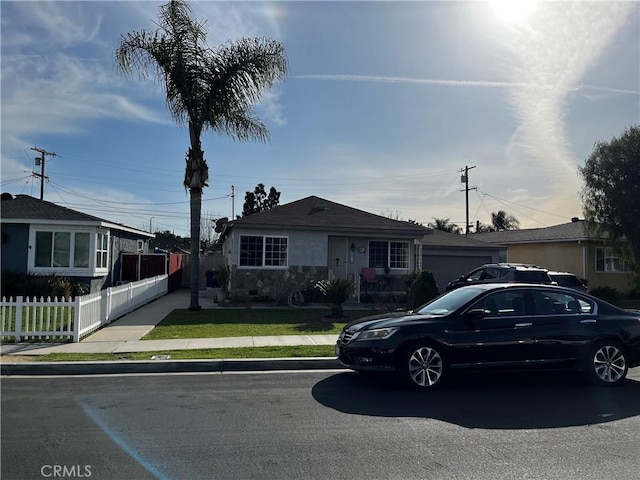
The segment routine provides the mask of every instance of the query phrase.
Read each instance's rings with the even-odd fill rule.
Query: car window
[[[515,279],[520,282],[533,283],[548,283],[549,279],[548,275],[542,271],[518,271],[516,274]]]
[[[569,314],[592,313],[594,308],[594,303],[573,295],[562,292],[542,291],[533,291],[532,295],[535,313],[539,315],[564,314]]]
[[[510,290],[506,291],[501,291],[487,296],[483,298],[470,307],[470,309],[483,309],[485,312],[485,316],[522,316],[526,314],[525,309],[524,292],[520,290]]]
[[[483,291],[481,289],[470,287],[453,290],[435,299],[418,310],[415,313],[426,315],[446,315],[460,308]]]
[[[470,273],[467,277],[468,282],[469,281],[480,281],[483,276],[484,271],[483,269],[479,269],[475,271]]]
[[[551,278],[555,281],[561,286],[572,287],[576,287],[583,286],[582,282],[575,276],[571,275],[551,275]]]
[[[505,270],[493,268],[485,268],[484,270],[484,274],[483,279],[496,279],[500,278],[506,274],[508,272]]]

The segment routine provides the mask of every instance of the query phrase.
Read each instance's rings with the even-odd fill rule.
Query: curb
[[[135,373],[181,373],[263,371],[347,369],[334,357],[319,357],[317,358],[281,358],[259,359],[184,360],[132,361],[76,362],[40,362],[4,363],[0,365],[0,375],[6,376],[17,375],[43,375],[47,376],[66,375],[101,375]]]

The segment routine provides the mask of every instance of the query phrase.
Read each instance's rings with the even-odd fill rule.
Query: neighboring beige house
[[[474,238],[496,245],[506,246],[506,257],[500,260],[515,263],[527,263],[539,265],[550,270],[570,272],[587,281],[588,285],[591,289],[605,286],[614,288],[623,293],[629,292],[632,288],[632,276],[626,266],[618,249],[607,246],[603,237],[597,238],[590,237],[585,221],[574,218],[571,223],[542,228],[500,231],[474,234]]]

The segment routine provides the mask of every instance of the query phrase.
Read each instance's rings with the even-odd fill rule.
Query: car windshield
[[[416,313],[423,315],[446,315],[456,310],[461,307],[484,291],[482,288],[465,287],[460,289],[454,290],[437,298],[416,310]]]

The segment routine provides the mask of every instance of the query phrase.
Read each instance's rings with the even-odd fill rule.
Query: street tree
[[[260,183],[255,188],[253,192],[247,191],[245,197],[243,208],[243,216],[245,216],[271,209],[279,205],[279,203],[281,192],[277,191],[272,185],[267,195],[264,184]]]
[[[121,36],[115,54],[116,70],[126,77],[137,71],[141,79],[147,79],[152,72],[165,90],[167,108],[176,124],[188,127],[190,145],[186,154],[186,165],[183,185],[190,193],[190,231],[191,235],[190,310],[199,310],[199,252],[201,205],[202,190],[208,185],[209,171],[201,146],[201,134],[207,129],[241,141],[249,140],[266,141],[269,137],[268,129],[255,113],[254,106],[261,100],[263,91],[284,78],[287,71],[287,61],[284,48],[279,42],[262,37],[248,38],[228,42],[214,49],[206,44],[205,20],[193,19],[191,6],[183,0],[172,0],[159,8],[159,18],[156,29],[152,31],[142,30]]]
[[[496,231],[505,230],[515,230],[519,229],[520,222],[516,218],[515,216],[508,214],[504,210],[500,210],[497,212],[491,212],[491,218],[493,227]]]
[[[615,137],[609,142],[596,142],[592,152],[586,160],[584,167],[578,167],[585,183],[581,195],[585,220],[594,227],[607,234],[612,243],[626,239],[628,261],[636,275],[636,280],[640,280],[640,124],[627,128],[619,137]]]
[[[449,218],[444,219],[436,218],[434,216],[433,222],[429,222],[428,225],[431,228],[442,231],[452,233],[458,234],[462,234],[463,230],[457,224],[450,222]]]

